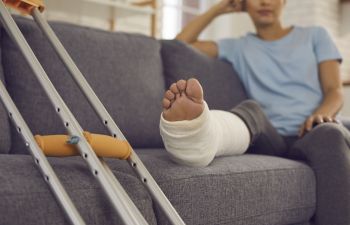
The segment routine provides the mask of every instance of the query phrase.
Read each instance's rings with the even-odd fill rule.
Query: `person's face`
[[[255,25],[260,27],[263,26],[268,26],[276,23],[280,21],[281,14],[285,4],[285,0],[244,0],[245,2],[245,9],[252,19]]]

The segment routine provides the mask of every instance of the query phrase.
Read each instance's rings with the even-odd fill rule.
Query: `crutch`
[[[43,9],[43,7],[40,0],[2,0],[0,3],[0,14],[2,22],[9,34],[18,46],[25,58],[56,110],[68,132],[71,136],[78,139],[77,145],[79,152],[88,164],[92,173],[98,180],[112,205],[125,225],[133,224],[138,225],[148,224],[138,209],[134,204],[120,184],[114,176],[103,159],[99,159],[83,135],[83,130],[54,87],[43,68],[25,39],[15,22],[6,8],[4,2],[17,9],[23,12],[32,12],[33,10],[38,8]],[[49,182],[52,174],[46,174],[46,181]],[[78,222],[73,224],[79,224]]]
[[[49,40],[51,44],[59,56],[70,72],[77,84],[83,92],[90,104],[94,109],[100,118],[102,123],[107,127],[112,136],[122,140],[127,140],[120,130],[111,116],[86,80],[84,76],[78,68],[48,23],[42,16],[38,8],[32,10],[32,15],[38,25]],[[137,155],[133,149],[128,161],[129,163],[151,194],[152,198],[156,201],[173,225],[181,225],[185,224],[175,209],[162,191]]]

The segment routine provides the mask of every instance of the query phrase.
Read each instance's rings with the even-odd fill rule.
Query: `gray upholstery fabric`
[[[10,129],[9,123],[8,114],[4,106],[3,105],[2,101],[0,101],[0,154],[8,153],[10,149],[11,142]],[[6,85],[4,78],[2,63],[2,55],[1,46],[0,49],[0,63],[1,61],[0,68],[0,78],[4,85]],[[2,37],[2,32],[0,29],[0,41]]]
[[[139,155],[164,192],[187,224],[196,225],[228,224],[233,225],[267,225],[278,224],[282,225],[304,223],[310,219],[314,213],[316,198],[315,177],[312,169],[303,163],[282,158],[267,156],[249,155],[217,158],[207,168],[192,168],[181,166],[170,161],[166,152],[162,149],[157,150],[139,151]],[[169,224],[157,206],[156,211],[158,224],[164,225]]]
[[[26,155],[1,155],[0,160],[1,169],[0,172],[0,224],[5,225],[15,224],[38,225],[65,225],[69,224],[68,220],[56,200],[48,185],[45,182],[30,156]],[[80,158],[74,157],[69,158],[50,158],[49,160],[61,181],[87,225],[111,225],[122,224],[118,216],[97,181],[89,171],[87,164]],[[124,162],[117,160],[107,160],[110,167],[131,198],[150,224],[155,225],[156,221],[153,210],[151,197],[138,179],[131,175],[130,167]],[[129,175],[118,171],[120,170],[128,171]]]
[[[161,50],[165,77],[167,86],[168,87],[174,82],[180,79],[187,79],[193,77],[197,78],[202,84],[204,91],[204,97],[211,109],[215,109],[228,110],[247,98],[245,91],[238,77],[234,71],[231,64],[215,59],[211,59],[188,45],[176,40],[166,40],[161,42],[162,46]]]
[[[116,34],[58,23],[53,23],[53,28],[62,42],[97,94],[130,142],[135,147],[163,147],[159,131],[159,116],[162,109],[161,102],[165,89],[160,54],[160,44],[153,39],[140,35],[133,35],[120,33]],[[4,69],[9,91],[34,134],[52,134],[65,132],[63,126],[54,109],[17,48],[7,35],[2,38]],[[46,70],[52,82],[84,129],[92,132],[101,133],[107,132],[103,125],[80,91],[75,83],[44,37],[32,21],[18,17],[17,22],[40,61]],[[12,153],[23,153],[23,144],[13,128]]]

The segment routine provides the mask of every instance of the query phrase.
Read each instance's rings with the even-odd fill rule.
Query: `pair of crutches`
[[[46,73],[22,34],[17,25],[8,11],[5,4],[33,17],[60,57],[69,70],[74,79],[100,118],[102,123],[107,127],[112,137],[127,141],[126,139],[102,103],[98,98],[57,37],[47,22],[40,13],[45,9],[41,0],[0,0],[0,11],[2,23],[8,33],[18,46],[50,100],[58,115],[61,119],[69,135],[77,140],[75,143],[80,154],[88,164],[92,174],[96,177],[114,208],[125,225],[141,225],[148,224],[138,209],[134,204],[114,175],[104,160],[96,155],[94,151],[84,136],[82,128],[64,102],[49,79]],[[71,223],[75,225],[84,225],[84,221],[72,202],[49,163],[46,157],[35,140],[29,128],[6,90],[4,85],[0,80],[0,96],[2,101],[17,129],[23,138],[26,146],[31,153],[46,182],[47,182]],[[175,225],[185,224],[137,155],[131,148],[131,153],[127,160],[150,193],[152,197],[161,208],[171,223]]]

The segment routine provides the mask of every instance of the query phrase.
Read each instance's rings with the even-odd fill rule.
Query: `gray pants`
[[[350,133],[343,125],[332,123],[326,123],[317,126],[302,138],[294,137],[284,137],[278,134],[276,130],[269,121],[259,105],[255,101],[247,100],[230,111],[239,116],[247,125],[250,131],[252,139],[248,153],[271,155],[285,157],[297,160],[304,160],[313,170],[316,177],[317,186],[316,195],[317,199],[316,212],[313,219],[316,225],[350,225]]]

